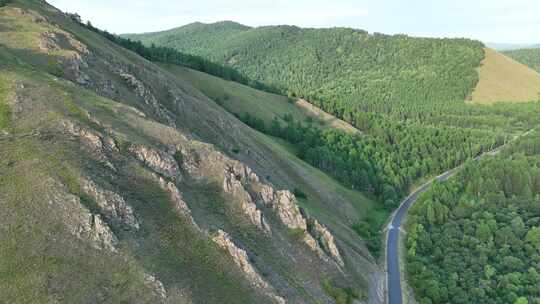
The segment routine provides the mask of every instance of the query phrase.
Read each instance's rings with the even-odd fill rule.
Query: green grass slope
[[[247,114],[262,120],[269,125],[275,117],[282,123],[284,123],[283,116],[290,115],[296,121],[304,122],[309,121],[314,121],[316,126],[324,130],[331,129],[337,129],[352,133],[359,133],[358,129],[355,128],[346,122],[326,113],[302,100],[294,100],[281,95],[260,91],[238,83],[224,80],[220,78],[201,72],[175,65],[167,64],[162,64],[163,67],[171,72],[180,79],[188,82],[230,112],[240,116]]]
[[[256,90],[247,86],[225,80],[203,73],[174,65],[161,65],[180,80],[194,86],[229,112],[241,116],[248,112],[252,117],[260,119],[269,124],[274,118],[284,123],[283,116],[290,115],[297,121],[315,121],[314,126],[323,130],[338,130],[353,134],[360,134],[360,132],[349,124],[314,107],[304,101],[300,100],[293,102],[287,97]],[[257,141],[269,146],[274,153],[285,156],[280,164],[283,168],[287,168],[292,176],[297,175],[297,186],[302,191],[308,191],[307,197],[315,197],[320,195],[322,191],[313,191],[309,184],[314,183],[324,185],[339,194],[348,201],[355,202],[353,210],[340,204],[331,206],[318,203],[328,199],[323,199],[314,201],[309,199],[301,201],[309,206],[309,210],[338,224],[339,220],[332,215],[333,212],[346,212],[353,211],[362,215],[358,220],[376,219],[372,222],[382,225],[388,212],[375,202],[359,192],[344,186],[319,170],[314,168],[296,156],[296,147],[284,140],[257,132]],[[346,230],[351,227],[341,226]]]

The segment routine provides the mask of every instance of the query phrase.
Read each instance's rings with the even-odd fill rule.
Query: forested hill
[[[164,31],[144,34],[127,34],[122,36],[136,40],[140,40],[146,43],[146,42],[160,44],[172,47],[186,49],[190,50],[193,54],[198,53],[207,55],[206,52],[211,44],[210,42],[214,41],[220,37],[228,37],[249,30],[250,27],[230,21],[222,21],[210,25],[198,22],[192,23],[188,25],[173,29]],[[151,37],[151,41],[146,39],[146,37]],[[181,37],[181,40],[180,40],[176,37]],[[184,44],[181,47],[179,43]],[[185,47],[189,45],[189,49]]]
[[[462,102],[471,95],[478,82],[478,68],[485,56],[484,46],[480,42],[464,39],[446,39],[414,38],[402,35],[369,34],[365,31],[343,28],[321,29],[304,29],[292,26],[274,26],[251,28],[232,22],[221,22],[213,24],[196,23],[164,32],[123,36],[127,38],[138,40],[147,45],[174,48],[183,53],[195,55],[217,64],[231,67],[256,87],[255,82],[293,97],[303,97],[323,110],[340,118],[362,131],[363,137],[353,137],[341,134],[320,134],[316,128],[301,126],[302,122],[285,119],[282,126],[275,123],[265,125],[237,109],[231,110],[248,124],[271,135],[283,138],[298,147],[300,157],[351,187],[372,193],[390,209],[421,179],[447,170],[502,142],[513,133],[529,126],[538,110],[538,104],[516,106],[512,104],[493,107],[472,106]]]
[[[522,49],[509,51],[505,52],[506,55],[520,62],[521,63],[526,65],[539,72],[540,72],[540,48],[529,48],[527,49]]]
[[[447,182],[435,184],[415,205],[409,214],[407,234],[407,268],[409,281],[415,290],[415,296],[419,303],[540,303],[540,206],[540,136],[538,132],[534,132],[520,139],[509,148],[493,158],[486,158],[479,163],[469,162],[455,178]]]
[[[431,101],[462,101],[468,97],[478,81],[476,69],[484,57],[483,43],[465,39],[446,39],[414,38],[403,35],[370,34],[364,31],[344,28],[320,29],[307,29],[291,26],[273,26],[254,28],[246,27],[230,21],[211,24],[192,24],[165,32],[136,35],[127,35],[127,37],[140,40],[146,44],[173,47],[183,52],[198,55],[215,62],[230,65],[248,77],[275,88],[281,93],[307,98],[330,113],[341,114],[353,105],[360,105],[363,111],[386,113],[396,109],[392,104],[415,104]]]

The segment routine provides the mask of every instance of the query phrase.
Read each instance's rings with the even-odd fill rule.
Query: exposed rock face
[[[328,258],[324,252],[319,245],[317,241],[308,231],[304,231],[303,239],[304,243],[322,259],[328,262]]]
[[[309,231],[318,242],[324,251],[339,265],[343,267],[344,263],[333,236],[327,228],[321,224],[314,218],[309,218]]]
[[[261,201],[266,205],[272,207],[276,212],[283,224],[292,229],[300,229],[304,231],[304,235],[303,239],[306,244],[322,258],[326,258],[325,253],[331,257],[339,266],[344,266],[343,261],[333,237],[329,230],[321,224],[315,219],[303,214],[297,204],[295,196],[289,190],[276,191],[268,185],[264,185],[259,192]]]
[[[282,297],[276,295],[272,287],[262,278],[250,261],[246,250],[238,247],[232,240],[228,233],[221,230],[219,230],[217,234],[213,239],[216,244],[225,250],[232,258],[235,263],[242,271],[250,283],[260,290],[264,290],[266,294],[272,298],[275,303],[286,303]]]
[[[156,172],[174,180],[181,180],[181,174],[180,169],[175,159],[169,154],[159,150],[153,148],[138,144],[134,144],[129,147],[129,152],[151,169]]]
[[[94,151],[102,154],[106,152],[117,152],[119,151],[115,143],[114,139],[108,136],[103,135],[98,132],[91,130],[81,125],[68,120],[62,120],[60,124],[64,132],[81,139],[85,145],[86,145]]]
[[[217,180],[221,182],[223,191],[233,197],[242,211],[254,226],[267,233],[271,233],[271,228],[254,199],[254,186],[259,185],[259,178],[250,168],[239,162],[231,159],[215,149],[212,145],[202,144],[197,150],[191,149],[186,149],[185,145],[180,144],[176,146],[177,152],[182,154],[182,160],[181,164],[182,168],[188,172],[193,179],[202,179]]]
[[[79,198],[64,191],[57,190],[46,195],[46,200],[52,205],[57,206],[58,210],[64,214],[63,218],[64,222],[71,233],[81,239],[89,240],[96,249],[104,249],[116,252],[116,246],[118,240],[107,224],[102,219],[100,215],[91,213],[87,208],[82,205]],[[51,189],[66,189],[53,179],[46,182],[50,185]]]
[[[132,207],[128,205],[120,195],[111,191],[102,189],[89,179],[83,178],[81,181],[82,190],[88,195],[93,198],[107,219],[119,226],[123,226],[124,228],[138,230],[140,226],[138,221],[134,214]]]
[[[99,135],[97,132],[90,131],[71,121],[63,120],[61,124],[64,130],[67,133],[80,138],[86,144],[93,149],[101,152],[103,148],[103,144]]]
[[[49,31],[42,34],[42,38],[39,47],[41,51],[48,54],[57,55],[58,64],[62,67],[62,72],[63,76],[81,85],[86,85],[90,84],[91,78],[83,70],[88,68],[88,64],[86,58],[91,54],[86,45],[77,40],[70,34],[59,30],[58,30],[56,31]]]
[[[277,191],[275,197],[275,198],[272,202],[272,206],[277,213],[282,222],[288,227],[292,229],[300,229],[305,230],[307,229],[307,225],[306,221],[303,217],[296,203],[296,198],[291,192],[287,190]]]
[[[250,168],[239,162],[231,159],[217,151],[213,150],[211,146],[206,149],[201,149],[197,151],[182,149],[182,146],[177,146],[178,151],[182,153],[182,167],[192,175],[196,177],[203,177],[207,174],[218,175],[223,174],[223,192],[233,195],[240,203],[240,207],[254,225],[264,231],[270,232],[271,229],[257,203],[264,205],[272,209],[283,224],[290,229],[301,229],[304,233],[303,240],[310,249],[323,259],[328,260],[329,255],[338,265],[343,266],[343,261],[335,243],[333,235],[322,225],[314,219],[310,219],[307,215],[302,214],[294,194],[287,190],[276,191],[271,185],[263,183],[260,179]],[[312,222],[312,225],[308,225],[308,221]]]
[[[145,285],[152,289],[155,295],[160,298],[162,299],[166,299],[167,298],[167,294],[165,289],[163,283],[155,277],[149,274],[145,274],[145,278],[144,276],[145,281]]]
[[[193,218],[191,212],[188,205],[183,199],[181,193],[174,183],[167,181],[162,177],[154,174],[154,178],[155,178],[162,189],[168,193],[169,193],[171,201],[174,203],[175,208],[175,212],[185,217],[197,230],[202,231]]]
[[[107,159],[107,153],[115,152],[119,152],[119,151],[113,138],[103,135],[98,132],[89,129],[81,125],[68,120],[63,120],[59,123],[63,132],[71,135],[81,140],[83,144],[87,147],[93,156],[97,159],[104,162],[104,164],[112,170],[116,172],[116,169],[112,163]]]
[[[307,223],[300,211],[300,210],[296,202],[296,198],[290,191],[286,190],[277,191],[272,187],[268,185],[263,185],[258,193],[259,197],[263,204],[275,210],[277,215],[284,225],[292,229],[298,229],[307,230]]]
[[[117,251],[115,247],[118,242],[118,240],[106,223],[102,220],[100,215],[96,214],[90,214],[87,221],[82,223],[83,224],[80,228],[79,232],[81,235],[85,235],[89,236],[90,240],[96,245],[96,248],[103,249],[107,249],[111,251],[116,252]]]
[[[150,89],[149,89],[138,79],[132,74],[128,73],[121,69],[118,69],[116,72],[126,83],[145,104],[149,105],[157,116],[161,119],[165,121],[168,125],[172,127],[176,127],[176,124],[174,120],[167,109],[159,102]]]
[[[252,223],[260,229],[266,232],[270,233],[271,231],[270,227],[267,223],[261,211],[257,206],[248,192],[244,187],[241,181],[243,176],[236,175],[235,172],[234,167],[229,167],[224,175],[223,188],[224,192],[232,195],[239,200],[241,208],[248,217]]]

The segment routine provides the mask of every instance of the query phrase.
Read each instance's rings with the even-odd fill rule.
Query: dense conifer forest
[[[540,187],[540,134],[536,132],[523,138],[496,157],[487,157],[479,163],[469,161],[455,179],[442,183],[436,183],[413,208],[409,216],[407,243],[408,275],[419,303],[540,303]]]
[[[305,98],[316,103],[326,111],[341,117],[348,110],[391,113],[397,110],[393,103],[408,105],[438,100],[443,101],[465,100],[478,80],[475,69],[484,57],[481,42],[464,39],[440,39],[414,38],[403,35],[370,34],[364,31],[344,28],[322,29],[304,29],[292,26],[276,26],[249,28],[229,21],[213,24],[194,23],[174,30],[153,34],[127,35],[144,43],[172,47],[183,52],[200,56],[211,61],[231,66],[251,78],[276,88],[283,94]]]

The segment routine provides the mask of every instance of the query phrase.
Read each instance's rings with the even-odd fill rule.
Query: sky
[[[206,23],[229,20],[252,26],[289,24],[304,27],[348,27],[389,34],[407,34],[413,36],[436,37],[463,37],[477,39],[486,42],[513,43],[540,43],[540,1],[536,0],[331,0],[198,0],[194,1],[148,0],[49,0],[49,3],[64,11],[80,13],[84,20],[89,20],[96,26],[114,33],[138,33],[165,30],[198,21]]]

